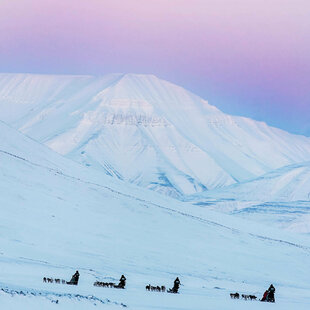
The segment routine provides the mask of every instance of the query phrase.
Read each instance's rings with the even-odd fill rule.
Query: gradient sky
[[[72,74],[104,74],[114,72],[151,73],[180,85],[198,94],[225,112],[265,121],[269,124],[296,133],[310,135],[310,0],[128,0],[0,0],[0,72],[18,72]]]

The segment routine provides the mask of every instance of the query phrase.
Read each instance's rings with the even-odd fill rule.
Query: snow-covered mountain
[[[206,309],[206,305],[213,309],[246,310],[249,306],[249,301],[236,301],[229,298],[230,291],[260,296],[272,281],[277,288],[275,309],[308,309],[310,297],[309,272],[308,264],[310,249],[309,237],[292,234],[259,224],[255,225],[241,219],[200,208],[194,208],[190,205],[102,174],[102,172],[73,162],[0,122],[0,270],[0,304],[5,309],[58,309],[62,310],[97,309],[119,309],[123,308],[147,310],[191,309]],[[146,292],[145,284],[164,284],[169,288],[177,275],[181,278],[180,295]],[[77,268],[81,275],[78,287],[57,284],[46,284],[42,282],[42,276],[69,279]],[[94,281],[116,282],[122,273],[127,276],[127,286],[125,290],[97,288],[92,285]],[[265,306],[253,300],[251,309],[260,309]]]
[[[303,163],[286,166],[273,171],[266,174],[253,180],[232,185],[221,189],[208,192],[205,196],[247,201],[276,202],[308,201],[310,201],[310,162]]]
[[[16,74],[0,74],[0,119],[33,138],[45,144],[57,152],[88,166],[103,169],[106,173],[156,191],[177,197],[229,185],[251,179],[283,166],[310,160],[310,138],[293,135],[260,122],[241,117],[231,116],[223,113],[206,101],[180,87],[151,75],[121,74],[113,74],[102,77],[86,76],[63,76]]]
[[[220,189],[211,190],[204,193],[196,194],[186,198],[197,205],[208,207],[209,210],[215,210],[253,220],[257,222],[261,222],[287,229],[297,231],[303,233],[310,233],[310,211],[309,207],[310,197],[310,162],[303,163],[286,166],[273,171],[255,179],[225,187]]]

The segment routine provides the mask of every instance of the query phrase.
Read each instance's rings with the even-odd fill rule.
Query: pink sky
[[[226,112],[253,117],[294,132],[310,134],[310,0],[304,0],[164,0],[0,0],[0,72],[13,72],[101,74],[117,72],[151,73],[179,84],[202,96]]]

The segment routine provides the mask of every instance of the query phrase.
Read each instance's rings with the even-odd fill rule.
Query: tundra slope
[[[310,162],[303,163],[286,166],[273,171],[255,179],[199,194],[187,198],[187,200],[192,202],[197,205],[204,206],[211,209],[237,215],[241,217],[276,225],[291,230],[303,233],[310,233],[310,215],[309,211],[310,191]]]
[[[277,169],[255,179],[233,185],[217,190],[204,193],[205,196],[239,200],[250,201],[248,200],[265,202],[270,201],[280,202],[299,201],[309,201],[310,197],[310,162],[301,163],[287,166]],[[199,196],[204,196],[200,194]]]
[[[310,242],[308,237],[296,235],[261,225],[253,225],[244,220],[198,208],[132,185],[101,175],[100,171],[85,167],[65,158],[0,122],[0,203],[2,207],[0,217],[0,264],[1,268],[0,287],[0,303],[10,309],[52,309],[58,299],[57,309],[111,309],[122,308],[124,304],[133,309],[234,309],[248,309],[249,305],[245,302],[230,300],[229,293],[236,291],[259,295],[273,281],[277,289],[275,309],[307,309],[310,300],[309,269]],[[177,275],[182,283],[180,295],[148,293],[144,288],[147,283],[160,283],[169,287]],[[82,273],[78,287],[42,283],[42,276],[69,278],[77,268]],[[127,276],[128,286],[125,290],[95,288],[91,284],[97,280],[115,282],[123,272]],[[252,302],[251,307],[256,310],[269,306]]]
[[[230,185],[254,178],[279,167],[310,160],[310,138],[294,135],[250,119],[224,114],[206,101],[178,86],[150,75],[124,74],[113,74],[101,77],[89,76],[64,76],[17,74],[0,74],[0,118],[17,129],[64,155],[87,166],[102,170],[108,174],[144,187],[179,198],[185,195]]]

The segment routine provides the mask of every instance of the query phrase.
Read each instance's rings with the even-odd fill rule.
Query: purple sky
[[[251,117],[292,132],[310,135],[310,0],[135,0],[0,0],[0,72],[9,72],[101,74],[117,72],[151,73],[181,85],[208,100],[225,112]]]

